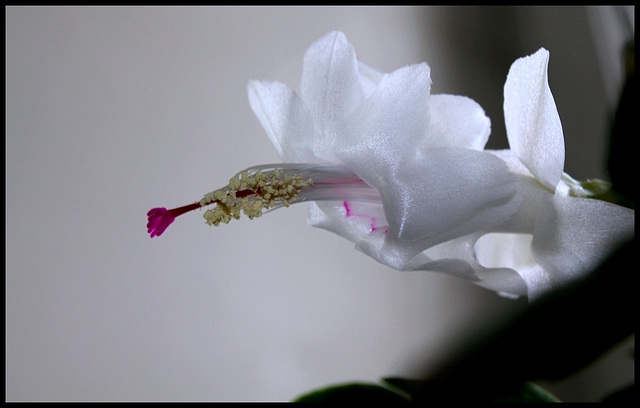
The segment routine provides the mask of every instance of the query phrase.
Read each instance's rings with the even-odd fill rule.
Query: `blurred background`
[[[375,381],[381,377],[416,375],[440,357],[454,337],[458,342],[470,330],[503,319],[525,305],[525,300],[511,301],[452,277],[426,272],[401,273],[390,269],[354,250],[351,242],[307,225],[305,204],[274,212],[256,221],[242,220],[217,228],[206,226],[199,212],[183,216],[160,238],[148,239],[145,213],[154,206],[177,207],[200,199],[204,193],[226,184],[231,174],[253,165],[280,161],[250,108],[245,90],[249,79],[279,80],[298,90],[304,52],[314,40],[335,29],[345,32],[360,59],[388,72],[424,60],[431,65],[434,93],[463,94],[480,102],[493,122],[489,148],[507,147],[502,112],[502,89],[511,62],[544,46],[550,51],[549,79],[566,135],[566,172],[577,178],[606,177],[607,135],[623,79],[622,46],[634,33],[634,7],[612,7],[7,7],[6,14],[6,397],[10,401],[257,401],[285,401],[314,388],[347,381]],[[594,401],[634,379],[630,341],[577,376],[547,386],[563,400]]]

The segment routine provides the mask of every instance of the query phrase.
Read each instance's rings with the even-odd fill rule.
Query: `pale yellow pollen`
[[[214,208],[208,210],[203,214],[207,224],[216,226],[222,223],[227,223],[234,219],[239,219],[242,212],[251,219],[260,217],[265,210],[282,205],[287,207],[298,199],[298,195],[302,188],[313,184],[313,180],[309,178],[305,179],[300,175],[287,173],[285,170],[275,169],[266,174],[261,171],[252,172],[244,171],[231,178],[228,185],[222,188],[206,194],[200,202],[201,206],[215,204]]]

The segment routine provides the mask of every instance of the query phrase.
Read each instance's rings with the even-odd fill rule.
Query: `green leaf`
[[[395,377],[393,378],[383,378],[382,382],[390,387],[391,389],[396,390],[401,394],[406,395],[408,399],[413,399],[423,388],[426,382],[425,380],[420,380],[400,378]]]
[[[560,402],[560,400],[548,391],[533,383],[529,382],[525,382],[511,392],[506,394],[497,396],[490,402]]]
[[[296,398],[293,402],[370,402],[374,403],[410,402],[421,392],[426,381],[400,378],[385,378],[381,380],[387,387],[374,384],[360,383],[353,383],[331,386],[313,391]],[[531,382],[526,382],[504,394],[492,398],[489,402],[561,402],[556,397],[541,387]],[[465,389],[460,389],[460,393],[466,393]],[[479,396],[479,400],[485,397]]]
[[[351,383],[342,385],[332,386],[307,393],[297,398],[292,402],[352,402],[375,403],[386,403],[409,402],[408,400],[399,394],[379,385],[360,383]]]
[[[529,382],[525,382],[506,394],[495,396],[490,402],[561,402],[555,396],[536,384]],[[422,392],[427,381],[421,380],[398,378],[385,378],[381,380],[391,388],[404,395],[411,401]],[[461,388],[459,391],[464,393],[469,391]]]

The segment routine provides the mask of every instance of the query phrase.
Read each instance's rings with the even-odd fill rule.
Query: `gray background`
[[[297,90],[304,51],[315,40],[334,28],[345,32],[359,58],[386,71],[425,60],[432,66],[433,92],[468,95],[480,103],[492,120],[491,148],[506,147],[502,110],[502,87],[512,60],[544,47],[550,50],[550,82],[562,120],[567,144],[566,171],[576,178],[605,177],[606,130],[621,82],[620,47],[633,26],[633,6],[623,10],[631,28],[626,28],[613,8],[560,7],[294,8],[8,7],[6,11],[6,392],[7,400],[287,400],[314,387],[353,380],[374,381],[383,376],[414,375],[435,362],[453,339],[460,341],[469,329],[500,319],[523,305],[523,301],[509,301],[455,278],[432,273],[397,273],[354,250],[351,242],[307,225],[305,204],[271,213],[259,220],[244,220],[217,228],[206,227],[199,213],[183,216],[161,238],[148,239],[145,213],[153,206],[175,207],[201,199],[201,195],[226,183],[233,173],[251,165],[280,161],[248,105],[245,86],[249,79],[281,80]],[[560,384],[550,385],[561,397],[577,400],[596,399],[634,376],[627,346],[608,362]]]

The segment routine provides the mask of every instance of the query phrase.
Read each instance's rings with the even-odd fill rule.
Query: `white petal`
[[[397,270],[410,270],[410,260],[423,249],[419,246],[415,248],[410,242],[405,245],[388,245],[385,241],[388,229],[382,204],[347,202],[314,202],[309,207],[309,223],[313,226],[325,229],[341,236],[355,243],[356,248],[379,262]]]
[[[311,225],[331,231],[355,243],[358,250],[383,264],[400,271],[426,271],[443,273],[459,277],[509,297],[526,296],[527,289],[523,279],[512,269],[498,266],[486,267],[476,260],[477,249],[474,245],[481,233],[472,234],[439,244],[424,251],[422,243],[408,241],[399,243],[386,241],[386,228],[383,228],[384,218],[382,206],[367,204],[349,217],[342,203],[319,202],[311,204],[309,208],[309,221]]]
[[[460,147],[478,150],[483,150],[491,131],[491,123],[481,106],[471,99],[463,96],[447,95],[432,95],[429,102],[430,114],[430,124],[428,134],[423,143],[421,148],[446,147]]]
[[[369,184],[375,179],[379,179],[394,171],[407,158],[416,154],[416,149],[426,135],[428,124],[430,80],[429,68],[425,63],[402,68],[384,76],[375,91],[358,110],[350,116],[348,129],[336,143],[336,155],[353,171]]]
[[[316,202],[310,204],[308,218],[310,225],[328,230],[341,236],[355,243],[359,242],[367,235],[373,232],[386,232],[387,225],[382,204],[357,202],[351,201],[345,202]]]
[[[416,254],[419,243],[413,242],[403,242],[401,246],[382,239],[375,240],[371,235],[359,242],[357,248],[383,263],[395,269],[405,271],[424,271],[444,273],[468,280],[478,285],[512,298],[527,295],[527,288],[525,282],[515,270],[500,266],[489,268],[480,264],[475,257],[475,243],[481,234],[475,233],[442,243]]]
[[[440,259],[438,263],[446,265],[445,261],[453,265],[453,260],[457,260],[457,266],[462,267],[462,261],[468,270],[473,272],[473,278],[466,277],[478,285],[494,291],[498,292],[504,296],[513,297],[523,296],[527,294],[525,282],[514,269],[500,265],[497,265],[489,267],[481,262],[477,257],[479,251],[478,246],[482,233],[474,233],[439,245],[424,252],[424,255],[434,259]],[[453,272],[450,266],[448,270],[441,267],[437,271],[453,274],[464,278],[465,276]],[[426,270],[432,270],[436,264],[432,263],[423,266],[419,269]]]
[[[518,293],[525,296],[529,294],[528,287],[535,286],[546,274],[543,268],[534,260],[531,247],[532,238],[532,234],[508,233],[491,233],[483,236],[478,240],[475,246],[476,258],[481,265],[489,269],[508,269],[517,272],[524,284],[524,293]]]
[[[489,283],[489,276],[508,275],[510,282],[519,280],[513,271],[489,271],[479,265],[475,258],[473,247],[475,240],[446,244],[462,237],[476,234],[476,239],[483,234],[503,227],[521,207],[522,196],[516,194],[517,178],[510,173],[502,160],[490,154],[467,149],[453,148],[439,148],[428,151],[419,161],[403,161],[393,175],[386,174],[377,187],[382,196],[385,218],[389,226],[387,234],[382,234],[377,230],[371,233],[352,236],[339,228],[355,228],[344,224],[340,217],[332,217],[332,224],[324,220],[323,226],[356,242],[357,248],[381,262],[395,269],[402,270],[426,269],[450,273],[485,282],[487,286],[498,288],[499,282],[494,279]],[[371,221],[362,219],[360,229],[366,229]]]
[[[507,165],[510,171],[515,174],[529,177],[533,177],[532,173],[526,168],[512,150],[508,149],[503,150],[484,150],[502,159]]]
[[[389,173],[380,185],[371,185],[381,193],[389,228],[389,239],[396,239],[402,242],[419,240],[425,249],[449,240],[475,232],[490,232],[497,228],[510,218],[520,206],[521,197],[516,194],[517,178],[510,173],[503,161],[493,155],[468,149],[452,148],[438,148],[429,150],[421,157],[416,160],[406,159],[393,173]]]
[[[395,259],[389,259],[390,255],[385,246],[385,239],[387,232],[387,227],[382,204],[362,203],[349,202],[349,207],[359,204],[358,208],[349,208],[340,202],[316,202],[309,205],[309,223],[313,226],[325,229],[341,236],[353,242],[358,250],[378,261],[395,269],[399,269]]]
[[[598,200],[548,195],[543,197],[533,236],[532,246],[534,259],[544,268],[546,275],[535,282],[528,282],[530,296],[534,296],[589,273],[602,262],[621,244],[634,237],[634,225],[635,211]]]
[[[316,162],[311,146],[313,133],[313,127],[311,119],[301,99],[287,85],[278,82],[250,81],[248,87],[248,92],[250,105],[266,132],[281,158],[285,162]]]
[[[300,94],[312,116],[315,130],[312,147],[317,157],[327,161],[336,161],[333,151],[335,140],[345,133],[344,125],[347,118],[362,102],[364,98],[364,91],[361,84],[355,52],[343,33],[334,31],[313,43],[305,55]]]
[[[386,73],[370,65],[359,60],[357,61],[358,67],[358,71],[360,75],[360,81],[363,88],[365,94],[365,98],[373,93],[382,79],[385,74]]]
[[[564,166],[564,141],[562,127],[553,97],[548,84],[547,69],[549,54],[547,50],[541,49],[535,54],[516,60],[510,68],[504,88],[504,111],[506,128],[510,146],[526,167],[547,187],[553,191],[561,176]]]

